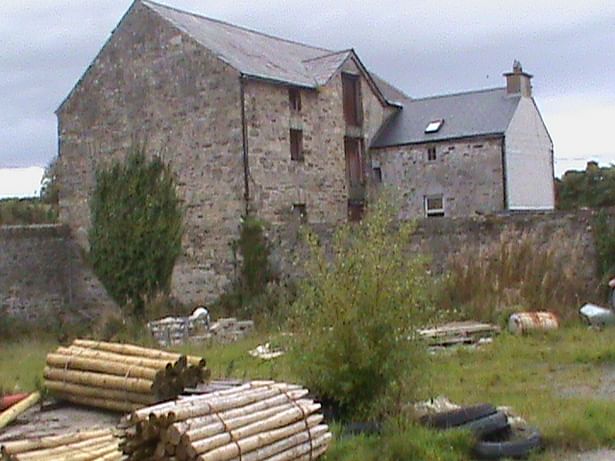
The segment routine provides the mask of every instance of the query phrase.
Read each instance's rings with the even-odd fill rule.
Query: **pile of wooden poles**
[[[176,398],[186,388],[191,388],[207,380],[210,374],[205,359],[125,344],[76,339],[70,347],[60,347],[53,353],[48,354],[44,374],[46,387],[56,397],[78,404],[122,412],[129,412],[162,401]]]
[[[130,460],[262,461],[306,461],[316,459],[326,451],[331,438],[327,425],[321,423],[324,417],[319,413],[320,405],[306,398],[308,391],[298,386],[268,381],[254,381],[237,387],[201,396],[188,397],[135,411],[127,419],[121,447]]]
[[[3,461],[98,461],[120,461],[126,459],[119,447],[120,440],[113,429],[95,430],[71,433],[35,439],[9,442],[2,445],[1,450]]]

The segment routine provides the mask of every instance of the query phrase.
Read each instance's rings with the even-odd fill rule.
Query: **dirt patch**
[[[613,461],[615,458],[615,451],[611,450],[599,450],[595,451],[576,454],[565,458],[561,461]]]
[[[0,431],[0,443],[14,440],[53,435],[66,432],[86,429],[111,427],[117,425],[122,415],[103,411],[57,403],[34,407],[27,411],[8,427],[4,431]]]
[[[586,398],[606,400],[615,400],[615,366],[611,365],[601,367],[601,375],[598,383],[594,385],[586,384],[579,384],[572,386],[559,386],[556,391],[559,396],[566,398]]]

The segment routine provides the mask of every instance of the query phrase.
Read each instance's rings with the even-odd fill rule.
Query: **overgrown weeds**
[[[309,388],[322,398],[335,403],[342,418],[357,417],[369,417],[380,418],[388,414],[399,414],[403,402],[407,401],[417,389],[422,373],[419,366],[423,356],[422,345],[417,344],[415,328],[433,313],[429,297],[429,281],[424,260],[419,256],[406,254],[404,250],[414,226],[408,224],[400,226],[396,223],[396,208],[383,198],[371,206],[365,218],[360,224],[342,226],[334,237],[330,257],[314,236],[308,236],[311,253],[307,260],[305,282],[300,286],[298,298],[293,307],[292,329],[295,335],[293,367],[295,372]]]
[[[449,272],[442,291],[442,303],[444,307],[461,309],[461,316],[478,320],[497,321],[503,313],[512,310],[547,310],[559,314],[562,319],[569,319],[576,315],[576,308],[596,295],[587,285],[581,273],[586,270],[581,245],[554,234],[545,242],[542,236],[526,232],[506,231],[501,234],[499,240],[479,248],[469,247],[450,257],[448,266]]]
[[[47,203],[38,198],[25,198],[21,199],[4,199],[0,200],[0,225],[21,225],[48,224],[57,222],[58,214],[57,206],[53,204]]]

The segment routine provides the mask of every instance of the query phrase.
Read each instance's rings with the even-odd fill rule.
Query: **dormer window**
[[[291,112],[300,112],[301,110],[301,94],[299,89],[297,88],[289,88],[289,103]]]
[[[435,133],[439,131],[445,121],[442,119],[436,119],[438,120],[433,120],[429,122],[425,129],[425,133]]]

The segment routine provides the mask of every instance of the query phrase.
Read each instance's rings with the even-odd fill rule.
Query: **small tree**
[[[96,184],[90,204],[92,224],[89,234],[90,256],[95,271],[113,298],[121,305],[132,305],[137,316],[143,315],[145,300],[151,299],[157,292],[168,292],[174,263],[181,252],[183,210],[178,197],[175,179],[170,167],[157,157],[147,161],[144,146],[135,144],[130,149],[126,161],[114,163],[110,168],[98,170],[96,176]]]
[[[293,324],[296,360],[291,362],[296,372],[311,389],[323,398],[338,403],[343,417],[380,416],[384,413],[398,413],[402,402],[409,398],[419,379],[418,366],[422,353],[415,340],[417,326],[429,316],[430,308],[427,272],[423,259],[406,251],[413,228],[410,224],[397,225],[396,210],[384,197],[371,206],[363,222],[357,225],[345,225],[336,233],[332,246],[332,255],[312,236],[308,238],[312,253],[306,264],[307,275],[294,306]]]

